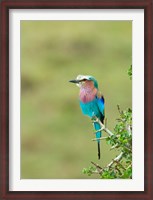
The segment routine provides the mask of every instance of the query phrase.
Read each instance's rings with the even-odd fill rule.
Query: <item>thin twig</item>
[[[103,130],[104,130],[104,128],[100,128],[100,129],[95,131],[94,134],[95,134]]]
[[[126,145],[124,145],[124,148],[131,152],[133,151]]]
[[[97,174],[102,174],[100,172],[96,170],[95,171],[89,170],[92,172],[90,173]]]
[[[120,168],[119,170],[117,166],[115,166],[115,169],[120,173],[118,174],[122,174],[120,170]]]
[[[126,170],[123,166],[119,161],[115,160],[114,162],[118,163],[116,164],[119,165],[122,169]]]
[[[92,164],[96,166],[96,168],[102,169],[102,167],[101,167],[97,164],[92,161],[91,162]]]
[[[96,138],[92,139],[92,141],[103,140],[109,138],[107,137],[102,137],[100,138]]]
[[[132,132],[130,124],[126,124],[126,129],[128,132],[131,137]]]
[[[95,173],[97,173],[102,174],[103,170],[102,167],[101,167],[97,164],[92,161],[90,162],[96,167],[97,171],[92,171]]]
[[[123,113],[124,112],[120,110],[120,106],[118,104],[117,106],[118,110],[121,116]]]
[[[131,163],[126,169],[126,170],[130,168],[132,165]]]
[[[122,159],[123,153],[122,151],[118,156],[111,161],[107,166],[107,168],[109,168],[115,163],[113,162],[120,161]]]
[[[110,150],[111,150],[118,147],[118,143],[115,144],[115,145],[110,148]]]

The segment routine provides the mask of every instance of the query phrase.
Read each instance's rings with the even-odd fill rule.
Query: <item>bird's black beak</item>
[[[71,80],[68,82],[75,83],[79,83],[81,81],[79,80]]]

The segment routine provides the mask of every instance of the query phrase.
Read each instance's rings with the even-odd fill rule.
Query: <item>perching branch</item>
[[[114,135],[115,135],[117,139],[119,136],[120,135],[116,135],[113,133],[107,128],[105,126],[99,119],[95,116],[93,120],[93,124],[95,122],[99,123],[99,124],[101,128],[98,130],[97,130],[94,132],[95,134],[100,131],[104,130],[109,136],[107,137],[96,138],[92,139],[92,141],[103,140],[109,138]],[[133,151],[131,150],[129,144],[124,144],[124,148],[127,148],[125,149],[131,152]],[[119,147],[119,143],[116,143],[115,145],[111,147],[111,150]],[[118,107],[119,112],[121,115],[122,111],[120,111],[119,105]],[[130,130],[129,135],[131,135],[131,131]],[[126,124],[126,130],[127,128],[128,124],[127,126]]]
[[[95,122],[99,123],[99,124],[101,127],[102,128],[98,130],[94,133],[96,133],[103,130],[110,136],[115,135],[107,128],[106,128],[104,124],[96,117],[94,117],[93,122],[94,123]]]

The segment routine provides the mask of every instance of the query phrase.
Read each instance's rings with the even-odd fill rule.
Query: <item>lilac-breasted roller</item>
[[[80,104],[83,114],[88,115],[91,119],[95,119],[93,118],[96,117],[103,123],[104,119],[104,98],[101,94],[98,88],[98,83],[96,79],[92,76],[88,75],[78,75],[76,79],[74,80],[70,80],[70,82],[75,83],[80,89],[79,98]],[[94,127],[97,132],[96,133],[96,137],[98,145],[98,159],[100,159],[100,143],[101,131],[97,131],[101,128],[99,123],[98,122],[94,122]]]

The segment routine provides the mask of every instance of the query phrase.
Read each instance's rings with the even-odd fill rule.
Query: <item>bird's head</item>
[[[81,88],[85,83],[86,85],[87,80],[88,82],[91,81],[92,81],[94,85],[94,87],[98,89],[98,83],[96,79],[92,76],[88,75],[79,75],[75,78],[77,79],[71,80],[68,82],[74,83],[79,87]]]

